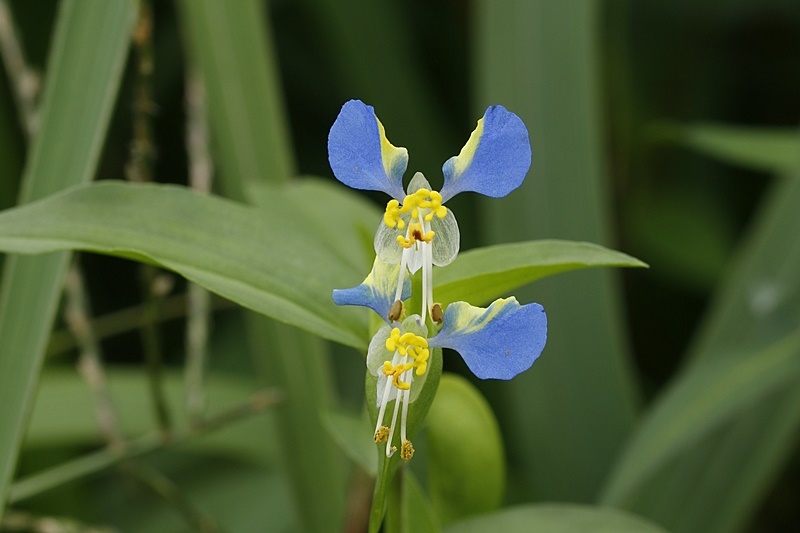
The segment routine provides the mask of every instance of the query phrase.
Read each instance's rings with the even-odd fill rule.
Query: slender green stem
[[[190,284],[188,289],[187,330],[186,334],[187,356],[185,367],[186,399],[187,412],[190,420],[199,420],[203,415],[205,407],[204,377],[207,358],[211,308],[209,291],[198,285]],[[213,174],[213,164],[209,152],[209,137],[205,90],[201,79],[196,70],[191,69],[186,82],[187,127],[186,136],[187,153],[189,158],[189,183],[192,188],[204,193],[210,193]]]
[[[146,290],[143,316],[144,322],[141,332],[142,336],[143,349],[145,356],[148,379],[157,422],[166,439],[169,438],[172,428],[172,422],[163,383],[163,357],[159,324],[162,304],[166,292],[171,283],[153,267],[148,265],[143,265],[140,271],[143,289]]]
[[[74,480],[98,472],[126,461],[134,459],[151,452],[184,442],[200,435],[204,435],[260,412],[276,404],[282,399],[282,395],[274,389],[265,389],[254,394],[247,400],[185,429],[177,434],[168,442],[159,431],[127,442],[122,451],[105,448],[22,479],[13,484],[8,502],[13,504]]]
[[[152,82],[154,65],[153,42],[153,12],[150,0],[141,0],[138,21],[133,34],[133,45],[135,60],[135,80],[133,110],[133,137],[130,148],[130,155],[126,170],[126,177],[133,182],[153,182],[153,162],[155,155],[155,149],[153,143],[152,117],[155,110],[155,105],[152,98]],[[163,297],[168,293],[172,284],[152,265],[142,265],[140,269],[140,281],[145,301],[143,326],[141,331],[143,347],[156,420],[165,438],[169,438],[172,428],[171,416],[163,386],[162,371],[163,356],[161,346],[159,319]]]
[[[37,72],[28,66],[20,40],[17,35],[12,15],[6,0],[0,0],[0,53],[3,63],[11,81],[12,90],[21,124],[26,135],[29,139],[36,129],[37,119],[36,102],[40,86],[40,77]]]
[[[81,270],[76,260],[69,271],[65,281],[65,298],[64,319],[79,345],[81,354],[78,363],[78,369],[92,392],[95,413],[101,433],[112,448],[121,449],[124,445],[124,439],[118,425],[118,417],[108,390],[106,375],[103,365],[99,343],[92,328],[90,318],[89,300]]]
[[[144,305],[136,305],[117,311],[93,318],[91,322],[94,333],[98,341],[136,329],[143,327],[145,320]],[[176,294],[164,298],[157,318],[160,322],[164,322],[185,317],[187,313],[188,294]],[[51,337],[47,352],[47,356],[53,356],[77,348],[77,340],[69,329],[62,329],[54,332]],[[212,311],[233,309],[238,306],[230,301],[212,294],[210,303]]]
[[[390,479],[391,459],[383,457],[382,464],[382,472],[378,477],[375,486],[369,522],[369,533],[378,533],[382,524],[385,512],[386,506],[387,486]]]

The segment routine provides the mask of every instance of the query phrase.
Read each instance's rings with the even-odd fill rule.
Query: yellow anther
[[[410,213],[413,220],[419,218],[419,209],[429,210],[423,218],[429,222],[433,219],[434,215],[440,219],[445,217],[447,213],[447,208],[442,205],[442,197],[439,192],[426,189],[420,189],[411,194],[407,195],[404,199],[402,205],[395,199],[390,200],[387,204],[386,210],[384,216],[384,221],[387,226],[392,228],[396,227],[402,230],[405,226],[405,222],[399,217],[403,214]]]
[[[390,428],[386,426],[382,425],[378,429],[375,433],[374,438],[375,443],[382,443],[387,441],[390,432]]]
[[[406,390],[410,389],[410,384],[399,380],[403,373],[415,367],[415,363],[410,363],[398,364],[393,366],[389,361],[385,361],[382,370],[381,368],[382,373],[388,377],[390,376],[395,387],[402,390]]]
[[[403,440],[401,447],[401,458],[404,462],[410,460],[413,456],[415,451],[412,444],[410,440]]]
[[[384,223],[389,227],[403,229],[405,226],[405,222],[400,218],[400,214],[406,212],[399,206],[399,202],[395,199],[393,199],[388,202],[384,216]]]
[[[385,345],[387,350],[391,352],[398,351],[401,355],[405,355],[406,348],[401,343],[401,334],[399,328],[394,328],[391,330],[390,337],[386,341]]]
[[[430,356],[427,338],[409,332],[401,334],[400,328],[393,328],[385,343],[386,349],[391,352],[396,352],[402,356],[410,357],[411,361],[394,365],[389,361],[385,361],[381,370],[384,375],[391,379],[395,387],[402,390],[410,390],[410,384],[400,380],[401,375],[410,369],[416,369],[416,376],[423,376],[427,369],[427,362]]]

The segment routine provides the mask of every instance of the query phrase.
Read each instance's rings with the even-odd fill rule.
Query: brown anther
[[[403,440],[401,447],[401,459],[404,461],[409,461],[413,456],[415,451],[412,444],[410,440]]]
[[[439,325],[441,325],[443,321],[443,312],[441,304],[437,303],[434,303],[430,310],[431,317],[432,321]]]
[[[403,311],[403,302],[400,300],[396,300],[393,304],[388,314],[388,321],[393,322],[398,321],[402,315]]]
[[[382,443],[387,441],[390,430],[387,426],[380,426],[375,433],[374,438],[375,443]]]

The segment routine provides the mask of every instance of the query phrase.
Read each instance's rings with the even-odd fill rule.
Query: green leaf
[[[482,113],[487,105],[500,103],[521,117],[529,129],[533,149],[532,165],[524,184],[503,199],[479,198],[476,214],[482,217],[478,227],[486,243],[512,242],[546,238],[593,242],[609,246],[614,240],[610,223],[613,218],[608,193],[606,152],[598,74],[601,68],[598,52],[601,4],[596,2],[536,0],[513,2],[482,0],[475,3],[476,41],[476,88],[475,113]],[[534,369],[507,383],[483,385],[492,398],[508,448],[511,482],[520,488],[509,496],[513,501],[544,500],[592,501],[635,423],[638,393],[629,357],[621,297],[614,272],[595,270],[549,279],[515,292],[518,300],[542,303],[548,314],[548,345]]]
[[[570,533],[588,531],[595,533],[666,533],[664,530],[634,515],[610,508],[563,504],[541,504],[515,507],[492,514],[451,525],[444,532],[449,533],[482,533],[488,531],[501,531],[505,533]]]
[[[260,210],[173,186],[103,182],[82,187],[0,214],[0,249],[18,253],[38,253],[58,250],[77,249],[151,261],[174,271],[210,290],[249,308],[330,339],[362,349],[366,346],[366,318],[354,309],[337,308],[329,296],[333,288],[346,286],[361,275],[327,251],[316,237],[289,223],[277,204],[273,209]]]
[[[40,113],[40,126],[29,153],[22,184],[20,204],[37,200],[72,185],[90,180],[94,174],[126,58],[137,5],[134,0],[121,0],[116,2],[65,0],[60,5],[48,63]],[[3,407],[0,413],[0,502],[4,501],[15,465],[27,417],[33,402],[35,387],[60,294],[69,254],[61,253],[42,257],[11,257],[6,260],[0,294],[0,388],[3,392]]]
[[[700,439],[712,433],[722,425],[742,415],[768,396],[800,381],[800,330],[760,352],[754,353],[749,352],[702,362],[688,369],[671,384],[638,428],[623,456],[624,460],[614,472],[602,497],[602,501],[610,505],[621,506],[634,499],[640,486],[668,461],[686,450]]]
[[[454,374],[444,373],[441,378],[439,388],[426,422],[426,435],[430,498],[441,521],[446,524],[475,515],[484,514],[499,508],[504,496],[506,474],[503,444],[498,424],[488,403],[473,385],[463,377]]]
[[[374,257],[373,241],[376,228],[381,219],[382,214],[363,194],[355,192],[340,183],[327,181],[317,178],[308,178],[293,181],[281,186],[265,183],[252,184],[248,195],[257,206],[272,210],[276,205],[281,206],[283,213],[292,218],[293,224],[301,226],[319,237],[320,241],[327,250],[362,275],[371,268]]]
[[[787,369],[787,381],[775,375],[774,383],[764,382],[764,397],[758,402],[741,405],[737,416],[664,464],[659,470],[628,489],[625,507],[679,531],[710,533],[742,530],[796,449],[797,431],[800,426],[800,378]],[[781,356],[775,350],[795,333],[800,322],[800,231],[800,180],[791,175],[777,182],[765,200],[750,232],[718,293],[707,320],[691,351],[685,375],[714,364],[722,372],[723,365],[738,366],[743,354],[752,359],[766,358],[765,364]],[[636,451],[622,456],[614,470],[633,472],[627,461],[641,462],[642,457]],[[618,473],[611,477],[614,485],[627,484]],[[647,416],[656,416],[661,410],[657,407]],[[780,372],[777,367],[769,372]]]
[[[697,123],[699,124],[662,124],[655,131],[659,138],[681,144],[701,153],[734,165],[758,171],[773,172],[783,172],[800,169],[800,132],[795,128],[757,128],[718,124]]]
[[[436,300],[445,304],[462,299],[476,305],[481,305],[524,285],[554,274],[587,268],[606,267],[648,267],[642,261],[622,253],[592,243],[548,240],[490,246],[465,252],[446,268],[438,269],[434,277]]]

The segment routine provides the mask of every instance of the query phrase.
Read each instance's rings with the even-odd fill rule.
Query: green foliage
[[[431,500],[442,523],[447,524],[463,518],[496,510],[502,503],[506,478],[506,471],[502,440],[498,424],[488,404],[478,391],[464,378],[451,374],[444,374],[427,420],[426,441],[428,445],[428,464],[430,483]]]
[[[633,257],[590,243],[548,240],[490,246],[462,253],[453,264],[442,270],[435,278],[437,299],[446,304],[459,300],[469,301],[475,305],[485,304],[504,294],[532,282],[554,274],[587,268],[604,267],[647,267],[645,263]]]
[[[45,197],[71,185],[87,181],[94,175],[121,75],[135,14],[136,3],[132,0],[109,3],[102,3],[67,0],[61,4],[51,50],[41,107],[40,125],[25,166],[19,203],[26,203]],[[0,414],[0,501],[4,501],[16,463],[46,346],[47,333],[51,328],[69,255],[60,253],[36,258],[9,257],[4,265],[0,298],[0,388],[3,392],[3,408]]]
[[[497,513],[454,524],[446,529],[446,533],[475,533],[495,529],[511,533],[553,533],[587,531],[602,533],[657,533],[665,531],[655,525],[635,516],[611,508],[558,504],[535,505],[512,507]]]
[[[299,225],[285,225],[292,212],[276,204],[269,209],[257,209],[171,186],[116,183],[97,183],[27,206],[5,212],[3,249],[19,253],[35,253],[73,248],[145,260],[175,271],[215,292],[244,306],[343,343],[357,347],[365,347],[365,332],[357,310],[348,309],[342,314],[330,299],[330,290],[353,280],[352,269],[331,253],[311,232],[303,231],[301,218]],[[309,260],[296,261],[299,256]]]
[[[477,97],[472,109],[483,109],[486,104],[501,103],[519,115],[531,129],[533,152],[531,178],[503,200],[480,199],[480,211],[486,213],[485,235],[489,242],[511,242],[535,239],[567,239],[607,245],[615,240],[610,223],[609,187],[601,132],[597,44],[602,6],[596,2],[535,0],[524,2],[500,2],[484,0],[477,3]],[[501,421],[511,461],[521,466],[509,470],[517,490],[511,495],[512,501],[546,500],[593,501],[613,461],[635,425],[639,385],[631,368],[621,298],[613,272],[585,272],[544,281],[517,293],[519,300],[541,302],[548,314],[548,344],[535,370],[518,377],[497,390],[496,411]]]
[[[21,519],[30,530],[39,518],[129,531],[492,531],[728,532],[777,529],[796,522],[797,435],[800,422],[800,138],[796,126],[799,72],[795,55],[800,13],[797,3],[774,0],[708,4],[571,1],[384,4],[358,0],[345,9],[335,0],[285,2],[194,0],[62,0],[56,8],[18,0],[0,0],[0,251],[5,252],[0,291],[0,531]],[[467,382],[461,360],[433,349],[426,384],[408,415],[417,456],[408,464],[371,440],[376,416],[376,378],[364,370],[363,354],[380,319],[367,310],[334,306],[330,290],[356,286],[370,269],[381,206],[329,179],[324,137],[341,104],[352,97],[375,106],[395,145],[409,147],[411,172],[421,169],[438,189],[440,165],[462,145],[486,105],[502,104],[525,120],[530,132],[534,163],[524,185],[502,200],[461,195],[448,204],[459,217],[463,248],[455,262],[433,274],[436,302],[482,305],[514,291],[522,302],[541,302],[548,313],[548,344],[534,368],[508,382]],[[84,251],[87,315],[64,321],[80,353],[64,350],[44,360],[72,250]],[[207,319],[210,351],[201,392],[209,399],[202,415],[187,412],[182,315]],[[134,332],[154,316],[165,368],[159,381],[175,426],[165,432],[153,421],[149,381]],[[139,303],[128,260],[162,268]],[[186,297],[186,278],[227,299],[208,312]],[[182,185],[200,159],[214,175],[211,195]],[[159,185],[116,182],[140,159],[147,160]],[[92,346],[92,307],[116,335]],[[99,367],[84,366],[91,350],[101,357]],[[110,406],[121,442],[108,432]],[[624,285],[606,267],[623,267]],[[410,307],[420,304],[418,274]],[[184,135],[203,146],[184,151]],[[151,45],[154,63],[137,61]]]

